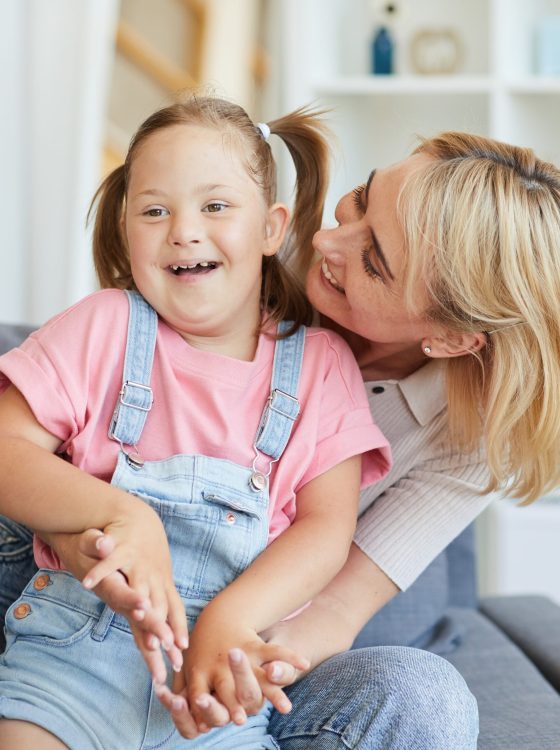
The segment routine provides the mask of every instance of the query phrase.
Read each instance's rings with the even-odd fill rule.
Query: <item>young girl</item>
[[[254,667],[273,659],[297,657],[258,639],[256,634],[305,604],[334,576],[346,559],[355,524],[359,487],[383,477],[390,462],[386,441],[372,422],[360,374],[343,340],[325,330],[303,328],[310,312],[303,296],[277,258],[288,228],[288,209],[275,201],[275,166],[267,139],[269,132],[278,134],[290,149],[297,171],[297,191],[290,235],[297,252],[306,248],[319,225],[326,182],[326,146],[318,119],[302,110],[263,126],[255,126],[240,107],[215,98],[195,98],[152,114],[133,138],[125,164],[110,175],[98,190],[94,248],[97,273],[104,288],[55,318],[0,361],[6,390],[0,398],[0,512],[42,533],[100,529],[115,541],[115,550],[88,573],[83,586],[39,543],[35,549],[40,569],[6,617],[7,648],[0,662],[0,731],[3,750],[34,746],[80,750],[184,747],[135,646],[129,622],[88,591],[117,570],[146,602],[145,609],[166,617],[175,641],[164,643],[176,670],[182,665],[174,650],[186,648],[185,609],[191,632],[181,678],[196,719],[196,702],[215,692],[236,722],[193,740],[192,747],[276,748],[266,729],[269,706],[246,722],[228,678],[227,653],[238,646],[252,655]]]

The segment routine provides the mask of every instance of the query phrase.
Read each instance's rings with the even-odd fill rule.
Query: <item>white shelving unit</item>
[[[548,16],[560,15],[560,0],[422,0],[396,0],[399,12],[391,28],[396,39],[396,73],[390,76],[368,75],[370,45],[377,21],[372,12],[382,4],[376,0],[278,0],[282,44],[283,112],[309,102],[331,109],[329,120],[337,138],[335,167],[324,221],[332,223],[335,203],[343,193],[363,181],[374,166],[384,166],[405,157],[416,144],[416,135],[429,136],[448,129],[466,130],[533,148],[539,156],[560,165],[560,78],[538,75],[536,61],[537,26]],[[506,503],[494,502],[479,521],[481,589],[484,593],[542,592],[560,601],[560,590],[556,574],[560,533],[560,502],[539,501],[529,508],[518,508]],[[423,28],[451,28],[461,39],[464,56],[455,74],[434,76],[414,74],[408,52],[413,33]]]
[[[382,2],[377,0],[281,0],[279,9],[283,43],[283,111],[310,102],[332,109],[329,119],[337,138],[334,178],[327,203],[326,221],[331,219],[336,197],[365,178],[372,166],[383,166],[406,156],[416,143],[416,135],[431,135],[450,128],[476,132],[536,149],[537,155],[560,164],[560,139],[557,132],[560,119],[560,78],[542,77],[536,73],[535,52],[537,25],[547,16],[560,15],[560,0],[445,0],[395,0],[399,11],[392,25],[395,47],[396,73],[390,76],[369,75],[369,49]],[[410,59],[410,42],[416,30],[451,28],[460,38],[463,54],[456,74],[435,76],[415,74]]]
[[[512,594],[544,594],[560,604],[560,581],[558,574],[560,555],[559,545],[560,535],[560,496],[548,496],[527,507],[517,507],[510,501],[494,500],[477,522],[477,533],[479,589],[481,595]]]

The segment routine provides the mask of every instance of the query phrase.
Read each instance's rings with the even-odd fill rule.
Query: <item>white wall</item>
[[[3,179],[0,185],[0,199],[9,221],[5,222],[2,272],[0,276],[0,321],[41,323],[94,288],[89,242],[84,225],[88,203],[99,181],[108,83],[114,48],[113,40],[119,0],[3,0],[0,42],[4,76],[4,115],[0,120],[0,137]]]

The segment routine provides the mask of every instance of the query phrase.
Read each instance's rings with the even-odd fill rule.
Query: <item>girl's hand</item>
[[[112,539],[113,549],[89,571],[83,581],[84,587],[93,589],[107,576],[118,571],[123,574],[130,588],[141,596],[147,606],[136,612],[134,618],[140,630],[153,631],[159,622],[167,622],[171,631],[171,636],[165,634],[161,642],[155,642],[153,632],[143,640],[142,652],[144,656],[162,646],[167,653],[175,669],[180,669],[182,662],[182,650],[188,646],[188,632],[184,606],[174,585],[169,547],[162,523],[155,511],[139,499],[129,496],[126,501],[118,506],[111,521],[102,531]]]
[[[186,698],[192,715],[200,729],[211,720],[215,724],[217,708],[211,696],[226,709],[231,720],[237,724],[244,724],[247,714],[244,703],[254,712],[262,705],[261,697],[267,698],[280,713],[287,713],[291,708],[291,704],[281,688],[268,680],[262,665],[272,661],[286,661],[298,669],[308,668],[308,661],[285,646],[265,643],[252,628],[229,618],[214,618],[211,604],[202,614],[192,634],[190,647],[185,654],[184,672],[187,688]],[[233,649],[234,668],[239,648],[245,653],[258,685],[258,690],[250,689],[250,695],[237,696],[235,679],[232,671],[230,653]],[[218,720],[226,716],[220,712]]]
[[[110,607],[128,620],[139,649],[155,682],[164,682],[166,678],[166,668],[160,644],[174,642],[175,635],[168,623],[152,608],[149,600],[134,590],[120,570],[107,575],[93,590],[96,595]],[[115,546],[114,538],[98,529],[90,529],[80,534],[41,533],[41,537],[52,547],[65,567],[78,579],[83,579],[100,560],[105,559],[114,552]],[[182,664],[181,650],[174,645],[167,654],[174,669],[180,669]]]
[[[308,661],[300,657],[290,650],[282,647],[273,651],[286,661],[264,663],[259,668],[254,662],[266,657],[270,650],[258,635],[252,644],[246,644],[246,650],[235,648],[230,650],[227,655],[227,661],[229,668],[228,676],[235,691],[233,700],[228,700],[229,708],[220,701],[223,690],[228,691],[227,679],[222,683],[221,690],[213,694],[209,691],[197,693],[196,688],[187,689],[190,653],[187,657],[182,676],[176,675],[172,691],[165,686],[158,686],[156,693],[165,707],[169,710],[177,729],[181,735],[190,739],[215,727],[225,726],[231,719],[240,724],[244,723],[247,715],[255,714],[261,709],[264,699],[268,698],[278,711],[286,714],[291,708],[291,704],[279,685],[280,679],[270,680],[267,677],[268,666],[276,664],[281,664],[291,671],[292,677],[301,669],[306,669],[309,665]],[[192,668],[197,680],[202,678],[202,672]],[[189,651],[193,648],[194,634]]]
[[[162,646],[167,650],[175,646],[181,650],[188,646],[188,632],[184,607],[174,584],[169,547],[163,526],[157,514],[146,503],[131,496],[129,502],[119,505],[111,522],[102,530],[113,540],[113,549],[89,571],[82,584],[87,588],[94,588],[109,574],[119,571],[124,575],[130,587],[151,605],[146,611],[144,629],[151,629],[150,620],[153,616],[162,621],[167,621],[175,638],[162,640]]]

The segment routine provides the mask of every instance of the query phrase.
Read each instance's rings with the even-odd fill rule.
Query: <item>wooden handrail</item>
[[[200,81],[201,75],[202,49],[206,32],[207,12],[203,0],[182,0],[182,3],[186,10],[189,11],[194,18],[195,24],[195,30],[192,39],[192,52],[190,56],[189,65],[192,71],[195,80]]]
[[[139,68],[140,68],[157,83],[169,91],[176,91],[187,88],[194,88],[198,85],[193,77],[169,60],[156,49],[140,34],[127,23],[121,20],[118,24],[116,36],[117,49]]]

